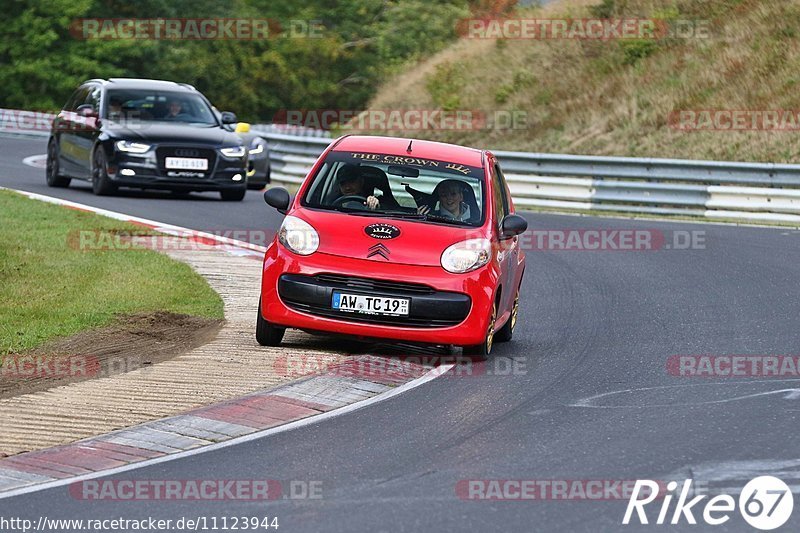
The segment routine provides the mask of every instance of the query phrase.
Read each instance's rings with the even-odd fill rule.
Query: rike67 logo
[[[667,484],[667,492],[659,494],[659,484],[651,480],[637,480],[630,498],[622,523],[626,525],[630,524],[635,512],[640,524],[650,524],[644,508],[663,494],[663,499],[655,524],[662,525],[668,523],[675,525],[685,520],[688,524],[697,525],[697,520],[694,513],[700,513],[702,507],[702,518],[705,524],[714,526],[725,524],[731,517],[737,506],[733,497],[727,494],[719,494],[709,499],[703,507],[697,505],[709,495],[701,494],[689,499],[692,483],[692,479],[686,479],[683,484],[675,506],[670,516],[670,509],[678,484],[675,480]],[[738,510],[744,520],[751,526],[760,530],[773,530],[785,524],[792,514],[794,502],[792,493],[788,485],[778,478],[771,476],[761,476],[753,479],[744,486],[738,498]]]

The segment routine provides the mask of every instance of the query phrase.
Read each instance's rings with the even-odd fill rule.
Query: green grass
[[[223,302],[201,276],[186,265],[157,252],[145,250],[123,251],[82,251],[69,244],[69,238],[82,230],[142,232],[142,228],[96,215],[31,200],[15,193],[0,190],[0,355],[34,348],[49,340],[112,323],[117,316],[143,312],[162,311],[212,318],[223,318]]]

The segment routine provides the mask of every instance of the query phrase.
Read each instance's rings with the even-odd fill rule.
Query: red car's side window
[[[495,225],[498,229],[503,219],[509,212],[509,207],[505,184],[502,174],[496,162],[492,166],[491,180],[492,182],[492,196],[495,220]]]

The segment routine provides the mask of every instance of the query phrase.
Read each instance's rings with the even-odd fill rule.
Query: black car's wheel
[[[117,190],[117,186],[110,179],[107,172],[107,165],[105,153],[99,146],[94,153],[92,161],[92,187],[94,194],[100,196],[114,194]]]
[[[507,342],[512,340],[514,330],[518,320],[519,306],[519,288],[515,295],[515,299],[512,307],[511,314],[505,325],[496,332],[494,338],[495,342]]]
[[[247,190],[247,185],[241,188],[220,191],[220,194],[223,201],[242,201],[245,197]]]
[[[485,360],[491,354],[495,333],[496,311],[496,304],[493,304],[492,310],[486,334],[484,340],[481,344],[469,346],[464,346],[463,351],[464,355],[474,357],[481,360]]]
[[[48,146],[46,165],[46,182],[49,187],[53,187],[64,188],[70,185],[71,179],[64,177],[60,174],[59,155],[59,150],[55,140],[51,140]]]
[[[258,343],[262,346],[279,346],[285,333],[285,328],[278,327],[271,324],[263,318],[261,310],[261,299],[259,299],[258,308],[258,312],[256,330],[256,338]]]

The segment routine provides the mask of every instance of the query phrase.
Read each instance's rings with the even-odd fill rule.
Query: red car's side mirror
[[[289,207],[291,200],[289,192],[285,189],[281,187],[275,187],[267,190],[264,194],[265,203],[275,208],[280,212],[285,214]]]
[[[527,220],[520,216],[515,214],[509,214],[503,218],[501,226],[501,238],[510,238],[525,232],[527,230],[528,224]]]

